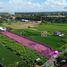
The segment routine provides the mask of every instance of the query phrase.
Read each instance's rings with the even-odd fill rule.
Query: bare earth
[[[13,23],[10,25],[8,25],[6,26],[14,29],[25,29],[29,27],[33,27],[37,25],[37,23],[27,22],[29,23],[25,22],[26,23],[22,22],[16,22],[18,23]]]

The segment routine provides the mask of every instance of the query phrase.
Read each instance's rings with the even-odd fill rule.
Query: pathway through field
[[[7,32],[0,32],[2,34],[14,40],[22,45],[32,49],[47,57],[48,58],[53,57],[51,56],[55,55],[54,50],[53,50],[50,48],[39,43],[33,41],[29,39],[25,38],[22,36],[20,36],[16,34],[6,31]]]

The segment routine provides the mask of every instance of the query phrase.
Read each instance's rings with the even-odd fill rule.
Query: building
[[[63,37],[65,35],[63,34],[59,31],[55,31],[53,34],[57,36]]]
[[[53,34],[58,36],[61,35],[61,32],[57,31],[56,30]]]
[[[7,31],[7,29],[2,27],[0,27],[0,31]]]

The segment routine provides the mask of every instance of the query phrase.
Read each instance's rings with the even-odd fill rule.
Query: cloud
[[[26,1],[28,0],[19,0],[21,1],[17,0],[11,0],[13,1],[9,0],[11,1],[9,2],[12,6],[14,8],[17,10],[24,11],[22,12],[26,11],[30,12],[29,11],[35,12],[33,11],[41,11],[39,10],[43,8],[42,7],[40,3],[36,2],[37,3],[32,2],[32,0]]]
[[[64,7],[67,7],[67,3],[66,0],[45,0],[41,1],[43,0],[40,1],[40,0],[37,2],[34,0],[9,0],[6,2],[2,1],[4,2],[0,2],[0,7],[1,5],[2,9],[0,9],[0,12],[3,12],[1,11],[6,12],[4,11],[9,12],[36,12],[49,11],[67,11],[67,9],[64,9]]]

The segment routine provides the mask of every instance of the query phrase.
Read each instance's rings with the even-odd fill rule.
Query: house
[[[65,35],[63,34],[59,31],[55,31],[53,34],[57,36],[63,37]]]
[[[1,27],[0,26],[0,31],[6,31],[8,29]]]
[[[29,20],[25,19],[20,20],[23,22],[29,22]]]
[[[52,34],[59,36],[61,33],[62,32],[56,31]]]

